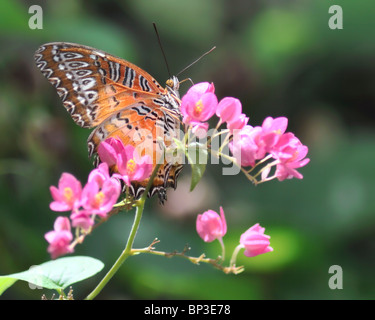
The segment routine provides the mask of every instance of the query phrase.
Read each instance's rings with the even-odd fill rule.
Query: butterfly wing
[[[179,120],[169,114],[159,109],[152,109],[143,102],[139,102],[134,104],[130,105],[109,117],[93,130],[88,140],[89,154],[94,154],[98,145],[107,138],[115,137],[123,141],[124,145],[131,144],[137,149],[138,154],[142,156],[147,155],[152,159],[154,164],[158,163],[162,164],[154,180],[153,186],[150,191],[150,196],[158,192],[162,202],[165,197],[165,189],[169,187],[176,187],[176,180],[179,173],[182,169],[182,164],[183,157],[178,152],[174,154],[164,152],[166,148],[173,149],[174,138],[179,138]],[[143,192],[148,183],[148,179],[138,183],[133,183],[132,193],[138,198]]]
[[[173,96],[156,81],[152,76],[132,63],[91,47],[69,43],[56,42],[42,45],[35,53],[36,64],[43,74],[56,89],[65,107],[75,122],[80,126],[86,128],[96,128],[89,137],[88,142],[89,154],[94,155],[100,142],[109,137],[116,137],[122,140],[124,145],[131,144],[137,147],[144,144],[143,140],[135,140],[141,131],[148,131],[152,138],[152,145],[155,146],[158,135],[158,128],[163,128],[164,137],[171,135],[175,136],[179,129],[178,110],[180,102],[178,98]],[[157,191],[162,202],[165,197],[165,188],[171,186],[176,188],[176,178],[182,167],[179,163],[171,163],[165,160],[161,167],[150,191],[150,196]],[[133,185],[133,191],[135,195],[140,195],[148,181],[144,181]],[[153,154],[154,167],[156,165],[158,152],[155,147],[147,151]]]
[[[165,91],[154,78],[140,68],[129,62],[93,48],[76,44],[56,42],[43,45],[36,51],[35,56],[36,65],[55,88],[62,101],[64,106],[78,125],[85,128],[93,128],[113,113],[127,105],[146,99],[151,99],[163,95]]]

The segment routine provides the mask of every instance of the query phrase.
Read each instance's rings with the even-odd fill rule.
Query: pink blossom
[[[45,234],[45,238],[49,244],[47,251],[48,251],[53,259],[57,258],[59,256],[69,253],[73,252],[73,248],[70,248],[70,244],[73,238],[71,231],[70,223],[68,218],[60,216],[55,220],[54,226],[54,230],[50,231]]]
[[[121,140],[111,138],[106,140],[99,145],[98,152],[99,156],[102,161],[107,161],[108,166],[115,166],[116,172],[113,177],[121,179],[129,186],[130,186],[131,181],[142,181],[150,177],[153,169],[153,165],[150,156],[147,155],[140,157],[135,148],[131,145],[124,146]]]
[[[51,194],[54,201],[50,203],[50,209],[54,211],[68,211],[77,208],[80,204],[80,200],[82,189],[81,183],[72,175],[68,173],[63,173],[60,179],[59,178],[58,188],[51,186],[50,189]]]
[[[295,157],[295,153],[299,147],[303,146],[299,139],[293,134],[293,133],[289,132],[282,135],[271,151],[271,153],[275,159],[279,159],[281,161],[285,161],[290,160]]]
[[[113,175],[120,178],[129,186],[130,186],[131,181],[142,181],[150,177],[152,170],[152,165],[151,158],[147,155],[140,158],[135,148],[131,145],[127,145],[122,153],[119,154],[117,166],[120,175]]]
[[[280,117],[273,119],[272,117],[268,117],[263,121],[262,128],[262,134],[260,138],[258,143],[259,147],[263,149],[264,153],[270,152],[277,143],[280,138],[286,130],[288,122],[288,119],[284,117]]]
[[[82,228],[83,230],[87,230],[92,226],[94,225],[94,216],[92,215],[92,211],[88,210],[76,210],[71,214],[70,218],[72,221],[72,226],[76,228]]]
[[[261,127],[252,127],[248,125],[241,130],[235,130],[233,136],[233,140],[229,144],[229,148],[236,160],[238,164],[245,167],[248,166],[254,166],[256,160],[260,158],[259,153],[259,147],[257,143],[257,140],[262,131]]]
[[[270,245],[270,236],[264,234],[265,228],[262,227],[257,223],[241,235],[240,239],[240,243],[245,249],[244,254],[249,257],[253,257],[262,254],[273,251],[273,249]]]
[[[230,97],[224,97],[218,104],[216,111],[216,115],[220,118],[222,122],[230,122],[238,120],[242,112],[242,105],[240,101],[238,99]]]
[[[98,167],[90,172],[88,179],[88,182],[95,181],[101,186],[103,185],[104,181],[110,179],[109,168],[107,163],[105,162],[101,163],[100,163]]]
[[[223,209],[220,206],[220,216],[215,211],[209,210],[197,216],[196,224],[196,228],[199,235],[205,242],[211,242],[217,239],[221,239],[225,235],[227,231],[227,227]]]
[[[183,122],[189,125],[191,121],[200,122],[204,122],[211,118],[215,113],[218,102],[215,94],[213,85],[209,85],[208,83],[198,83],[189,89],[187,93],[182,97],[180,111],[184,118]]]
[[[227,122],[227,128],[232,131],[236,129],[240,130],[244,128],[248,123],[249,119],[249,117],[245,116],[247,115],[242,113],[235,119],[229,122]]]
[[[215,92],[215,88],[213,83],[203,82],[193,85],[191,88],[190,87],[186,94],[190,94],[192,93],[202,95],[209,92],[213,93]]]
[[[114,138],[111,137],[100,143],[98,147],[98,154],[101,161],[107,163],[109,167],[111,167],[117,164],[117,160],[118,154],[122,153],[124,150],[124,146],[121,140]]]
[[[280,135],[284,133],[286,130],[288,123],[288,119],[285,117],[271,118],[273,117],[268,117],[262,122],[262,127],[264,134],[273,133],[271,132],[276,133]]]
[[[111,211],[119,196],[121,192],[121,185],[115,178],[111,178],[106,180],[100,185],[97,181],[93,180],[88,182],[83,189],[82,194],[82,206],[88,213],[98,215],[102,217],[105,217],[107,213]],[[74,218],[83,218],[83,215],[78,216],[78,215]]]
[[[295,137],[293,133],[286,133],[280,137],[279,141],[274,147],[272,152],[273,158],[280,160],[276,167],[276,171],[275,174],[280,182],[286,179],[290,179],[294,177],[299,179],[303,179],[303,175],[299,173],[296,169],[305,166],[310,160],[309,158],[305,158],[308,152],[308,147],[302,144],[299,139]]]

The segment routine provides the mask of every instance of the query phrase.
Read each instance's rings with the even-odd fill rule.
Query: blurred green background
[[[260,125],[266,116],[285,116],[289,118],[289,127],[309,148],[310,163],[299,171],[305,176],[303,180],[274,181],[255,187],[242,175],[222,176],[222,165],[210,165],[194,194],[187,193],[191,169],[185,168],[176,191],[169,190],[167,204],[161,207],[155,197],[149,201],[135,243],[138,248],[148,246],[156,236],[161,240],[156,249],[171,252],[191,245],[191,255],[198,256],[204,252],[214,259],[220,252],[219,243],[204,244],[195,231],[196,215],[208,209],[218,210],[222,205],[227,216],[228,234],[224,237],[228,258],[245,230],[257,222],[266,228],[275,252],[249,259],[240,253],[238,263],[245,265],[246,271],[238,276],[226,275],[207,265],[197,266],[177,257],[170,259],[149,255],[131,257],[97,298],[104,299],[373,299],[375,295],[375,42],[374,2],[366,0],[299,0],[277,1],[251,0],[136,0],[91,0],[37,1],[1,0],[0,8],[0,274],[4,275],[25,270],[49,259],[43,234],[52,228],[56,213],[49,210],[50,197],[49,186],[56,185],[62,172],[71,172],[84,183],[93,165],[87,156],[86,140],[90,132],[75,125],[63,107],[54,89],[36,68],[33,59],[34,51],[44,42],[67,41],[92,46],[124,58],[142,67],[162,84],[169,77],[151,22],[156,22],[171,70],[176,73],[215,44],[217,49],[183,74],[180,78],[189,77],[196,83],[202,81],[214,82],[218,98],[231,95],[240,99],[252,125]],[[73,287],[75,298],[82,299],[89,293],[117,258],[125,245],[134,211],[112,217],[76,248],[75,255],[90,255],[103,261],[107,267],[100,274]],[[18,281],[0,299],[39,299],[44,292],[49,298],[52,292],[30,289],[26,283]],[[341,5],[344,15],[344,30],[332,30],[328,27],[329,7],[334,4]],[[33,3],[43,7],[43,30],[30,30],[28,9]],[[343,270],[343,290],[331,290],[328,285],[330,265],[340,265]],[[182,94],[190,87],[186,81],[180,90]]]

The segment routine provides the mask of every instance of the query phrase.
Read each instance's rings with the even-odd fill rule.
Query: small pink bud
[[[273,251],[273,249],[270,245],[270,236],[264,234],[265,229],[258,224],[256,224],[250,228],[245,232],[241,236],[240,240],[240,244],[245,248],[244,254],[249,257],[253,257],[262,254]]]
[[[245,115],[247,114],[240,114],[238,117],[229,122],[227,122],[227,128],[232,131],[236,129],[243,129],[248,123],[249,119],[250,118]]]
[[[188,90],[186,94],[190,94],[193,93],[197,94],[202,95],[209,92],[213,93],[215,92],[215,88],[213,83],[206,82],[202,82],[194,85]]]
[[[230,97],[224,97],[219,103],[216,110],[216,115],[220,118],[222,122],[231,122],[239,119],[240,116],[242,112],[242,105],[240,101],[238,99]]]
[[[98,154],[101,161],[107,163],[109,167],[111,167],[117,163],[117,159],[118,155],[124,151],[124,146],[121,140],[113,138],[109,138],[101,142],[98,147]]]
[[[220,239],[225,235],[227,231],[227,227],[223,209],[220,206],[220,215],[213,210],[209,210],[197,216],[196,225],[196,229],[200,237],[206,242],[211,242],[216,239]]]

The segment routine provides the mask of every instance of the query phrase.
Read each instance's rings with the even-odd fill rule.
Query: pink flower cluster
[[[207,131],[208,127],[207,121],[215,114],[220,118],[220,123],[226,123],[228,129],[232,130],[237,129],[242,129],[247,123],[249,119],[246,115],[242,113],[242,104],[238,99],[230,97],[225,97],[219,103],[215,93],[215,88],[213,83],[203,82],[193,85],[182,98],[181,103],[181,113],[183,116],[183,121],[185,124],[192,125],[193,129],[199,128]]]
[[[48,251],[53,259],[63,254],[73,252],[71,226],[77,228],[87,231],[94,225],[95,217],[106,218],[108,214],[116,203],[121,193],[121,186],[119,179],[124,181],[125,185],[130,185],[131,181],[141,181],[148,178],[151,174],[152,166],[149,162],[149,157],[139,157],[134,147],[130,145],[124,146],[120,140],[111,138],[99,144],[98,153],[102,163],[95,169],[90,172],[86,185],[82,188],[81,182],[75,178],[72,174],[67,173],[63,173],[60,179],[57,187],[51,185],[50,190],[53,200],[50,205],[50,209],[58,212],[71,211],[70,220],[66,217],[59,216],[56,220],[54,226],[54,230],[46,233],[45,238],[49,244]],[[109,171],[109,167],[115,168],[117,172],[111,176]]]
[[[150,177],[153,169],[153,165],[150,156],[146,155],[142,157],[139,156],[135,148],[131,145],[124,146],[121,140],[113,138],[109,138],[101,143],[98,148],[98,154],[102,162],[107,163],[109,167],[115,167],[113,171],[118,172],[112,176],[123,180],[126,185],[130,187],[131,181],[142,181]]]
[[[197,216],[196,225],[196,229],[200,237],[206,242],[211,242],[217,239],[222,243],[222,239],[227,231],[227,227],[223,209],[220,206],[220,215],[213,210],[209,210]],[[236,256],[239,249],[243,248],[245,249],[244,254],[249,257],[253,257],[262,254],[273,251],[273,249],[270,245],[270,236],[264,234],[265,228],[262,227],[257,223],[242,234],[240,238],[240,245],[235,250],[234,255]]]
[[[71,226],[87,230],[94,224],[95,217],[98,216],[105,218],[112,209],[118,198],[121,192],[121,185],[117,179],[110,177],[107,163],[101,163],[98,168],[91,171],[86,185],[82,188],[81,182],[72,175],[64,172],[59,180],[58,187],[51,186],[50,190],[53,200],[50,205],[50,209],[58,212],[71,211],[70,220],[66,217],[60,216],[56,219],[54,226],[54,230],[46,233],[45,238],[49,244],[48,251],[53,259],[63,254],[69,253],[73,251],[71,244],[73,237],[71,230]]]
[[[229,148],[236,162],[243,167],[254,167],[257,161],[263,159],[268,156],[276,161],[271,164],[276,167],[274,176],[271,178],[277,178],[281,181],[287,179],[295,177],[301,179],[303,176],[296,170],[306,165],[310,161],[306,157],[308,150],[292,132],[285,133],[288,123],[288,119],[284,117],[275,118],[267,117],[263,122],[262,126],[252,126],[248,125],[249,118],[242,111],[242,104],[238,99],[231,97],[225,97],[219,102],[214,92],[215,90],[214,85],[206,82],[202,82],[191,87],[181,100],[181,111],[184,123],[191,126],[194,134],[196,129],[204,130],[207,135],[208,124],[207,122],[215,113],[219,118],[217,129],[222,123],[226,123],[227,129],[231,138]],[[271,166],[262,172],[262,178],[266,179],[271,167]],[[205,136],[200,132],[199,138]]]
[[[72,175],[68,173],[63,173],[59,181],[58,187],[52,186],[50,188],[51,194],[54,201],[49,205],[51,210],[60,212],[65,211],[72,211],[71,218],[73,227],[79,227],[86,230],[94,224],[93,217],[97,215],[101,217],[106,217],[107,213],[112,209],[120,194],[121,190],[121,186],[118,180],[110,176],[107,163],[101,163],[98,168],[93,170],[89,175],[87,184],[82,188],[81,182]]]
[[[254,167],[257,160],[264,159],[267,154],[276,161],[272,164],[276,166],[275,176],[280,181],[294,177],[300,179],[304,178],[296,169],[303,167],[311,160],[306,157],[308,151],[308,147],[302,144],[298,138],[291,132],[285,133],[287,127],[288,119],[284,117],[275,118],[267,117],[263,122],[262,126],[258,126],[254,127],[247,125],[241,130],[234,132],[233,140],[229,145],[230,150],[237,161],[241,166],[245,167],[249,166]]]

